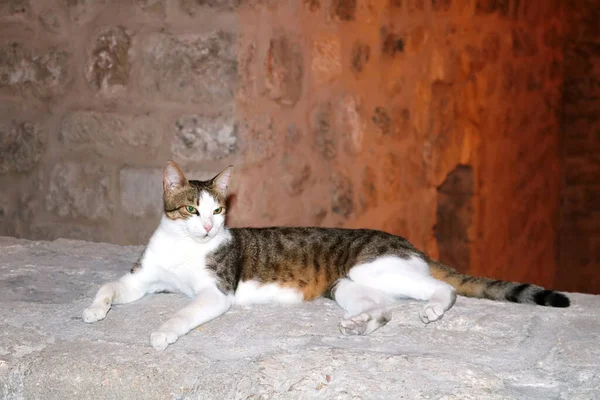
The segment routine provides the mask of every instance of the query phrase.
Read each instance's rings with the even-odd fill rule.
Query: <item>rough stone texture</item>
[[[0,0],[0,17],[8,16],[12,16],[22,14],[29,10],[29,2],[26,0]]]
[[[292,106],[298,101],[302,91],[303,75],[304,71],[303,64],[303,57],[300,45],[295,38],[290,38],[284,35],[279,35],[270,40],[268,49],[264,61],[264,93],[271,99],[283,105]]]
[[[423,304],[410,300],[393,308],[393,319],[377,332],[365,337],[343,337],[336,326],[343,313],[335,303],[325,299],[295,306],[262,305],[235,308],[225,315],[193,331],[163,352],[157,352],[149,346],[149,333],[190,300],[178,295],[161,294],[148,296],[135,303],[114,307],[103,321],[90,325],[82,323],[81,312],[90,302],[100,285],[127,272],[142,251],[142,247],[125,247],[60,239],[54,242],[33,242],[1,237],[0,243],[0,319],[3,333],[0,337],[0,397],[58,399],[103,398],[154,399],[254,398],[289,399],[326,398],[392,398],[423,399],[427,398],[544,399],[589,399],[595,396],[599,383],[600,355],[597,344],[600,330],[600,300],[597,296],[572,294],[572,309],[555,309],[460,298],[441,321],[425,326],[416,317]]]
[[[70,162],[57,164],[50,170],[48,178],[48,190],[45,197],[47,210],[62,216],[79,217],[91,220],[105,219],[111,216],[113,208],[113,202],[110,195],[111,178],[109,170],[101,165],[93,164],[82,164]]]
[[[31,170],[40,159],[45,149],[45,136],[39,127],[29,122],[11,120],[5,125],[0,123],[0,173],[15,172],[23,172]]]
[[[563,112],[564,130],[562,146],[563,161],[562,170],[561,216],[559,250],[559,269],[557,275],[557,281],[564,290],[575,290],[593,293],[600,293],[600,281],[596,278],[600,267],[600,78],[600,30],[598,24],[600,16],[600,1],[590,1],[569,2],[570,29],[567,33],[564,74],[564,95]]]
[[[124,28],[120,27],[107,29],[99,34],[93,47],[92,53],[88,64],[87,77],[89,84],[97,90],[102,90],[107,91],[124,86],[128,83],[131,67],[129,59],[129,52],[131,45],[131,39]]]
[[[314,84],[318,85],[326,83],[336,79],[341,73],[342,66],[341,61],[341,43],[339,37],[332,35],[324,35],[313,39],[311,61],[311,73],[315,81]]]
[[[236,86],[237,62],[235,42],[233,34],[225,31],[218,31],[204,34],[190,34],[184,35],[158,34],[148,37],[144,42],[142,50],[139,78],[141,89],[145,95],[175,102],[208,105],[214,104],[229,105],[233,100]]]
[[[20,43],[0,44],[0,93],[31,95],[38,97],[45,98],[63,93],[66,85],[71,78],[70,74],[68,53],[64,50],[56,48],[41,50],[29,48]]]
[[[162,196],[163,192],[162,179],[163,170],[155,168],[124,167],[120,172],[120,181],[121,207],[127,213],[135,217],[143,217],[149,215],[161,215],[163,208]]]
[[[472,240],[471,232],[473,220],[473,198],[474,192],[473,171],[471,167],[466,165],[460,165],[448,175],[446,179],[438,189],[437,223],[435,229],[435,234],[439,249],[439,260],[445,264],[454,266],[459,272],[471,270],[470,244]]]
[[[237,130],[234,124],[233,118],[225,115],[186,115],[178,119],[175,124],[176,133],[173,137],[171,145],[172,152],[175,159],[183,161],[198,161],[217,160],[225,157],[233,153],[236,148],[237,134]]]
[[[117,150],[123,146],[129,146],[135,148],[144,148],[149,149],[157,147],[161,142],[162,136],[161,127],[157,125],[156,120],[145,115],[134,115],[98,112],[94,111],[75,111],[65,115],[61,122],[59,133],[59,140],[66,145],[71,147],[80,146],[104,146],[113,151]]]

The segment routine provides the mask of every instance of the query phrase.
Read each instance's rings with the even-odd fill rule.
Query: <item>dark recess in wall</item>
[[[441,262],[464,273],[469,272],[471,268],[470,246],[468,232],[473,220],[473,168],[468,165],[459,165],[450,172],[443,183],[437,188],[438,194],[437,221],[434,231],[439,248],[439,258]]]

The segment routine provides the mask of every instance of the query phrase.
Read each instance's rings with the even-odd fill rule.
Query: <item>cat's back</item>
[[[346,275],[353,266],[373,260],[382,255],[391,255],[407,258],[418,251],[404,238],[377,230],[309,227],[267,227],[263,228],[230,228],[232,240],[227,246],[221,249],[222,261],[229,260],[229,264],[235,264],[239,267],[232,269],[237,275],[234,279],[239,282],[255,281],[263,284],[270,283],[296,287],[302,291],[306,300],[321,296],[338,279]]]

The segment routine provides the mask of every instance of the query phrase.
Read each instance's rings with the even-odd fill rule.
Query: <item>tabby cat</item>
[[[297,303],[324,296],[335,300],[346,312],[339,325],[341,332],[347,335],[368,335],[391,320],[389,307],[402,297],[427,301],[418,316],[425,324],[438,320],[453,306],[457,295],[557,307],[568,307],[571,303],[565,295],[530,284],[522,284],[462,275],[425,255],[404,238],[375,230],[317,228],[313,227],[231,228],[224,227],[227,189],[233,169],[229,167],[209,181],[187,180],[179,166],[173,161],[169,161],[163,173],[164,215],[139,260],[128,273],[116,281],[105,284],[99,290],[91,306],[83,311],[83,321],[90,323],[104,319],[112,305],[133,302],[148,293],[165,291],[182,293],[194,299],[190,304],[160,326],[150,337],[151,345],[158,350],[162,350],[196,327],[222,315],[234,305],[271,302]]]

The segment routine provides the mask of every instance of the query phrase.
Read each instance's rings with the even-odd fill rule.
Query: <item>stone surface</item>
[[[55,48],[44,50],[35,50],[17,42],[6,45],[0,45],[0,93],[4,91],[9,93],[16,94],[32,95],[38,97],[45,98],[63,93],[66,85],[70,80],[69,56],[65,50]]]
[[[332,174],[331,181],[331,211],[336,214],[346,218],[350,217],[350,216],[354,210],[354,189],[352,185],[352,181],[349,176],[341,172],[336,172]]]
[[[328,102],[317,105],[311,112],[310,126],[312,135],[314,138],[314,146],[316,150],[324,159],[329,160],[336,158],[338,152],[337,147],[338,140],[333,123],[332,108],[331,104]]]
[[[302,93],[302,86],[304,73],[302,48],[296,39],[282,34],[271,38],[264,62],[263,92],[271,99],[285,106],[292,106],[298,101]]]
[[[0,17],[9,16],[19,15],[27,12],[30,8],[28,0],[0,0]]]
[[[600,282],[596,277],[600,268],[600,213],[598,205],[600,201],[600,121],[600,60],[599,32],[600,0],[582,1],[578,0],[568,5],[568,30],[564,41],[558,32],[545,35],[544,39],[547,45],[553,47],[565,42],[564,93],[562,108],[563,133],[561,142],[564,158],[562,165],[561,209],[558,257],[559,263],[557,279],[565,290],[577,290],[600,294]]]
[[[175,124],[175,134],[172,139],[171,148],[173,155],[177,160],[188,161],[197,161],[218,160],[231,154],[236,150],[237,138],[237,130],[232,117],[225,115],[187,115],[179,118]]]
[[[451,265],[460,272],[469,273],[471,265],[471,251],[470,244],[473,240],[470,236],[473,226],[473,199],[474,193],[473,170],[471,166],[465,165],[458,165],[447,177],[438,190],[437,222],[435,226],[435,234],[439,251],[439,260],[446,265]]]
[[[62,0],[62,2],[66,7],[67,13],[70,21],[77,24],[84,24],[93,19],[106,4],[108,0]]]
[[[313,39],[312,48],[311,61],[312,83],[313,87],[318,87],[339,77],[342,71],[342,64],[341,43],[339,38],[335,35],[322,35]]]
[[[111,177],[106,167],[96,164],[81,164],[70,162],[55,164],[49,172],[47,193],[45,197],[47,210],[52,212],[62,217],[80,217],[90,220],[108,219],[112,214],[113,202],[110,196]]]
[[[156,98],[160,98],[175,102],[201,104],[217,104],[225,106],[232,103],[236,86],[237,66],[237,59],[234,35],[225,31],[218,31],[204,34],[193,34],[181,35],[159,34],[151,35],[143,42],[139,78],[141,88],[144,95]]]
[[[162,196],[163,192],[162,180],[163,170],[159,168],[144,168],[127,166],[121,169],[120,174],[120,194],[121,206],[124,211],[132,216],[139,217],[150,215],[156,216],[162,214],[163,206]],[[189,179],[198,179],[195,176]]]
[[[45,133],[37,126],[30,122],[10,120],[5,123],[0,123],[0,174],[10,172],[23,172],[31,170],[37,163],[43,155],[46,145]]]
[[[131,46],[131,38],[123,27],[113,27],[100,32],[96,39],[88,64],[87,76],[88,82],[94,89],[106,91],[114,90],[124,86],[128,83],[131,68],[129,51]]]
[[[69,146],[85,145],[89,146],[96,145],[105,146],[113,150],[120,149],[123,145],[138,148],[153,148],[158,146],[164,133],[154,117],[146,115],[138,115],[120,114],[108,112],[88,111],[74,111],[66,115],[62,120],[60,125],[59,140]]]
[[[330,7],[330,15],[332,19],[342,21],[351,21],[355,19],[355,17],[357,6],[357,0],[332,0]]]
[[[571,293],[572,308],[556,309],[461,298],[441,321],[425,326],[417,318],[423,303],[411,300],[394,307],[392,321],[368,337],[343,337],[336,326],[343,313],[335,303],[324,299],[295,306],[261,305],[233,308],[227,314],[192,331],[162,353],[154,351],[149,344],[150,332],[190,301],[180,295],[152,294],[134,303],[114,307],[105,320],[91,325],[81,322],[81,311],[88,306],[100,285],[128,272],[143,248],[60,240],[53,242],[33,242],[3,237],[0,241],[0,350],[0,397],[57,399],[104,398],[152,399],[256,398],[287,399],[328,398],[393,398],[420,399],[430,398],[541,399],[558,398],[569,400],[594,398],[599,382],[600,297]]]
[[[196,16],[203,13],[208,9],[227,10],[235,9],[243,0],[179,0],[179,5],[182,11],[191,16]]]

